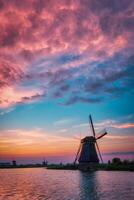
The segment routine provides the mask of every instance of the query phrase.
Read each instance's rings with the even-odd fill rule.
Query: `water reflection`
[[[95,171],[97,172],[88,173],[80,172],[80,181],[79,179],[80,187],[80,200],[117,200],[115,199],[122,200],[133,200],[134,198],[134,186],[133,188],[134,182],[134,173],[132,172],[128,172],[100,171]]]
[[[79,179],[80,187],[80,200],[98,200],[100,199],[99,197],[98,190],[97,186],[98,187],[97,179],[96,175],[98,174],[95,172],[88,172],[90,173],[84,172],[80,172],[80,181]]]

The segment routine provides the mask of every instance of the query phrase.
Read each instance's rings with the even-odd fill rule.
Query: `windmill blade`
[[[75,158],[74,163],[75,164],[78,158],[79,153],[81,148],[81,142],[80,144]]]
[[[105,131],[106,133],[106,129],[105,128],[100,131],[98,132],[97,133],[98,136],[104,133]]]
[[[104,133],[96,138],[96,140],[97,140],[103,137],[108,133],[106,132],[104,132]]]
[[[103,163],[103,160],[100,152],[99,147],[97,143],[97,142],[96,140],[96,145],[98,152],[100,158],[102,163]]]
[[[93,124],[92,118],[90,114],[89,116],[89,120],[93,134],[94,138],[95,136],[95,130]]]

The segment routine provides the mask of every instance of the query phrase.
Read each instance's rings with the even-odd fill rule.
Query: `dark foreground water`
[[[101,171],[89,173],[84,173],[79,171],[55,170],[47,170],[42,168],[38,169],[34,169],[4,169],[0,170],[0,200],[134,200],[134,172],[115,172]]]

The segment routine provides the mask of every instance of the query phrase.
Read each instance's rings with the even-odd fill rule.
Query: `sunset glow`
[[[117,1],[115,0],[111,1],[89,0],[25,0],[21,1],[13,0],[1,0],[0,3],[0,160],[5,160],[23,157],[23,162],[27,157],[31,163],[34,157],[42,159],[45,157],[49,160],[53,156],[57,157],[57,163],[69,157],[68,161],[72,163],[78,148],[81,138],[88,135],[92,135],[88,122],[88,115],[92,114],[96,132],[99,133],[102,129],[106,128],[108,135],[98,141],[102,154],[119,153],[123,154],[130,153],[134,155],[134,108],[133,104],[134,100],[134,44],[133,40],[134,36],[134,2],[130,0]]]

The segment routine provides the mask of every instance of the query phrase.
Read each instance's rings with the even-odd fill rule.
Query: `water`
[[[0,169],[0,200],[134,200],[134,172],[117,172],[99,171],[90,173],[86,173],[78,171],[56,170],[49,170],[41,168],[31,168],[27,169]]]

